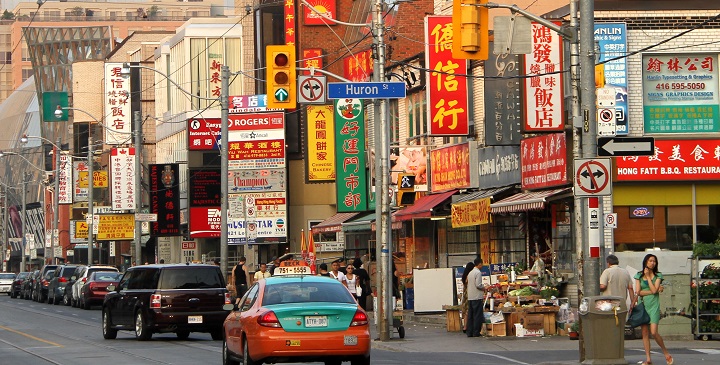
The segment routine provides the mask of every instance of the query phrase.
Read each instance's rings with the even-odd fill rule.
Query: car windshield
[[[346,288],[339,283],[329,282],[294,282],[290,283],[276,283],[265,287],[264,294],[263,305],[267,305],[291,303],[323,302],[342,303],[346,303],[350,304],[355,303],[354,299]]]
[[[74,275],[76,268],[72,267],[74,268],[67,268],[62,272],[62,276],[66,278],[69,278]]]
[[[105,281],[110,282],[119,281],[121,274],[117,272],[98,272],[93,274],[91,280],[96,281]]]
[[[0,279],[15,279],[15,274],[9,273],[0,273]]]
[[[170,268],[163,271],[159,285],[159,289],[187,289],[210,288],[224,288],[225,286],[220,271],[215,267],[199,267],[187,268],[183,267],[181,268]]]
[[[23,273],[19,273],[17,277],[19,279],[23,279],[28,277],[29,275],[29,273],[27,272],[21,272]]]

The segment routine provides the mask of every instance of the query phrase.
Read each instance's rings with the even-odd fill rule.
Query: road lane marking
[[[510,358],[500,355],[490,353],[478,352],[466,352],[468,353],[482,355],[491,356],[489,357],[494,357],[510,362],[523,365],[529,365],[531,364],[527,363]]]
[[[57,347],[65,347],[57,343],[39,338],[10,328],[3,326],[0,325],[0,329],[8,331],[28,338],[48,344]]]

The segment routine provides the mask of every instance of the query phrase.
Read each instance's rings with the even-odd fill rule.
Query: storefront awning
[[[571,192],[572,188],[562,188],[552,190],[538,191],[519,193],[497,202],[491,204],[491,213],[506,213],[527,211],[534,210],[540,210],[544,208],[546,203],[553,198],[557,198],[559,195]]]
[[[504,186],[506,187],[493,188],[485,189],[474,192],[454,195],[452,197],[452,204],[466,202],[488,198],[492,198],[496,195],[514,188],[511,186]]]
[[[371,229],[371,225],[375,218],[376,217],[375,212],[371,212],[359,217],[351,222],[346,222],[341,224],[341,228],[343,232],[347,232],[370,231]]]
[[[430,218],[433,209],[451,196],[457,192],[457,190],[453,190],[435,194],[426,195],[416,200],[414,204],[403,209],[394,214],[394,220],[399,221],[406,221],[415,218]]]
[[[359,215],[361,213],[348,212],[350,213],[338,213],[326,219],[320,223],[312,227],[312,233],[315,234],[327,232],[338,232],[342,231],[342,223],[343,223]]]

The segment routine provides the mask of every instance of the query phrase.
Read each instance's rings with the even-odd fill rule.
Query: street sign
[[[596,89],[597,97],[597,104],[599,107],[610,108],[614,108],[616,103],[616,91],[614,87],[604,87]]]
[[[612,179],[610,167],[610,159],[605,158],[603,159],[576,159],[575,162],[574,186],[575,196],[603,196],[612,194]]]
[[[298,102],[308,104],[326,104],[326,76],[298,76]]]
[[[598,136],[616,136],[616,117],[614,108],[597,108],[597,122],[598,126],[597,131]]]
[[[617,213],[608,213],[604,214],[604,227],[607,228],[617,228]]]
[[[406,86],[404,82],[356,82],[354,83],[328,83],[328,99],[401,99],[406,97]]]
[[[157,214],[155,213],[135,213],[135,219],[136,221],[147,222],[156,222],[157,220]]]
[[[597,152],[598,156],[612,156],[616,157],[627,156],[651,156],[655,154],[654,141],[654,137],[599,137],[597,143],[598,150]]]

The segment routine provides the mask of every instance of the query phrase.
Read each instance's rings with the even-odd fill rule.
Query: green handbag
[[[649,315],[645,309],[644,304],[641,300],[632,310],[627,322],[628,325],[634,328],[642,325],[650,323],[650,319]]]

